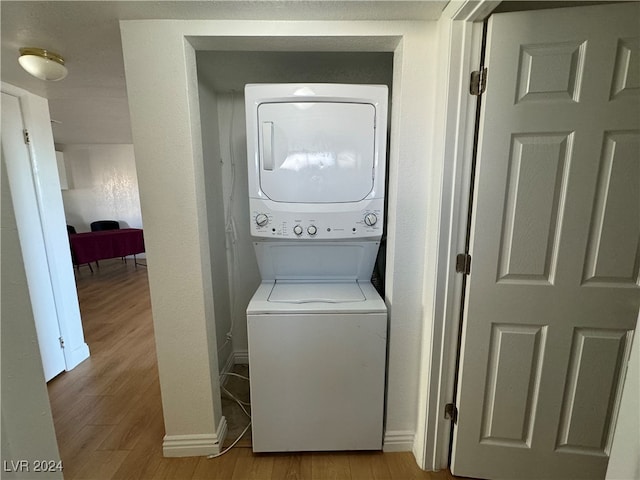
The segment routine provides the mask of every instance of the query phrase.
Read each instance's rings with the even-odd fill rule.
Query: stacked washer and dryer
[[[383,230],[388,87],[384,86],[323,84],[254,84],[245,87],[251,229],[262,282],[247,307],[253,450],[259,452],[350,450],[378,450],[382,448],[384,412],[387,335],[387,312],[385,304],[370,282]]]

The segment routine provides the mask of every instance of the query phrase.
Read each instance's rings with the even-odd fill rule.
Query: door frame
[[[477,97],[468,94],[470,73],[479,67],[482,47],[483,22],[501,2],[490,0],[449,2],[438,22],[438,64],[436,119],[441,119],[434,133],[433,158],[442,163],[441,189],[442,193],[438,219],[434,222],[438,232],[436,277],[429,290],[425,288],[424,297],[432,297],[433,310],[424,312],[425,323],[432,326],[423,330],[421,368],[422,374],[419,378],[419,411],[413,453],[420,467],[425,470],[436,471],[448,467],[451,432],[451,420],[444,418],[445,405],[454,401],[453,396],[456,373],[463,278],[455,270],[456,255],[464,251],[466,239],[468,209],[471,186],[471,169],[473,156]]]
[[[458,341],[462,310],[463,276],[455,272],[456,254],[464,252],[470,199],[476,123],[476,98],[468,94],[470,72],[480,67],[483,23],[501,2],[486,0],[472,1],[449,2],[438,23],[440,53],[438,58],[437,105],[436,119],[442,120],[433,135],[434,143],[433,158],[442,161],[442,196],[437,222],[438,234],[436,278],[430,291],[425,288],[424,297],[432,296],[433,310],[423,312],[427,322],[431,313],[431,328],[423,330],[422,342],[421,375],[419,379],[419,414],[413,452],[420,467],[431,472],[448,468],[450,456],[450,444],[453,430],[451,420],[445,418],[445,405],[454,402],[453,394],[457,371]],[[565,8],[585,6],[580,1]],[[636,330],[640,327],[639,315]]]
[[[23,125],[28,132],[30,140],[28,145],[31,173],[34,185],[35,202],[38,208],[33,211],[31,221],[36,222],[36,227],[42,234],[44,253],[48,263],[33,271],[33,275],[44,275],[51,284],[51,291],[56,310],[54,314],[64,345],[62,349],[65,362],[65,371],[70,371],[90,356],[89,348],[85,341],[76,288],[73,268],[66,229],[63,203],[59,180],[49,108],[47,99],[5,82],[0,82],[0,90],[10,96],[17,98],[21,109]],[[21,198],[13,197],[14,204],[21,203]],[[12,183],[12,175],[8,174],[9,185]],[[25,264],[26,269],[32,268]]]

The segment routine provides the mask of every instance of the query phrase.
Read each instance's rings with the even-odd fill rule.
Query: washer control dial
[[[294,233],[298,236],[302,234],[303,232],[303,228],[299,225],[295,225],[293,228]]]
[[[369,213],[364,217],[364,221],[366,225],[371,226],[375,225],[377,222],[377,216],[373,213]]]
[[[312,236],[316,234],[317,232],[317,227],[313,225],[310,225],[307,229],[307,233]]]
[[[261,227],[266,226],[269,220],[267,215],[260,213],[262,214],[258,214],[255,219],[257,225]]]

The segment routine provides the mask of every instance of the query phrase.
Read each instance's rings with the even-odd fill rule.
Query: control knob
[[[317,232],[317,227],[313,225],[312,225],[307,228],[307,230],[308,234],[312,236],[316,234]]]
[[[261,227],[267,225],[268,221],[268,216],[265,214],[261,214],[258,214],[255,219],[257,225]]]
[[[369,226],[372,226],[376,224],[378,219],[377,220],[377,216],[373,213],[369,213],[365,215],[364,220],[365,224]]]
[[[297,225],[293,227],[293,229],[294,233],[298,236],[302,234],[303,232],[303,228],[299,225]]]

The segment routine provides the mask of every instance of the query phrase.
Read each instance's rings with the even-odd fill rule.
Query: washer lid
[[[268,298],[268,302],[291,303],[310,303],[314,302],[329,303],[364,302],[366,299],[358,283],[354,282],[336,283],[288,283],[276,282]]]
[[[297,303],[278,302],[270,301],[269,298],[276,283],[282,282],[263,281],[248,304],[246,312],[249,316],[272,315],[296,315],[359,314],[372,315],[386,314],[387,309],[384,301],[369,282],[357,282],[361,292],[365,296],[365,301],[347,301],[340,303],[319,302]],[[346,282],[333,282],[333,285],[339,288],[345,287]],[[305,282],[300,282],[301,288],[307,291],[312,290],[302,286]],[[323,283],[316,280],[309,283]],[[353,288],[347,285],[346,289]],[[328,284],[332,282],[324,282]]]

